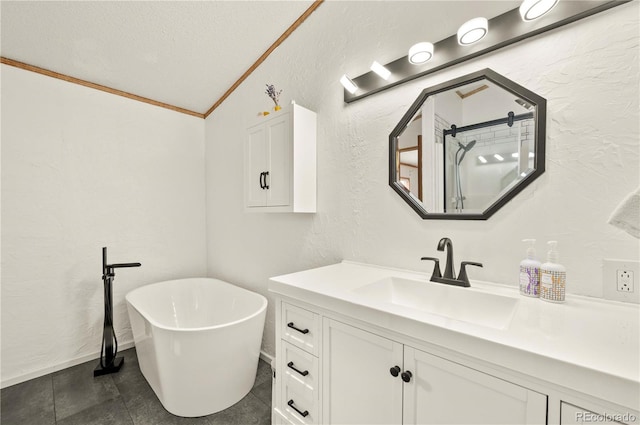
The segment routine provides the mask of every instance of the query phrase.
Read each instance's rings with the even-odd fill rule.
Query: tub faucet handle
[[[108,268],[117,268],[136,267],[140,267],[141,265],[142,264],[138,262],[136,263],[120,263],[108,265],[105,266]]]

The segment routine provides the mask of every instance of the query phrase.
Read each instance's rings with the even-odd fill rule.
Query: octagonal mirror
[[[389,184],[423,219],[487,219],[524,188],[544,172],[546,100],[538,95],[489,69],[480,71],[424,90],[406,113],[390,135],[390,163]]]

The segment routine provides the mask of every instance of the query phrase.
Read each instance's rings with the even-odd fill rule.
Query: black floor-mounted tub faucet
[[[103,336],[100,359],[99,365],[94,370],[94,377],[117,372],[119,371],[124,361],[123,357],[116,357],[117,351],[117,339],[113,327],[113,313],[112,284],[115,277],[115,268],[140,267],[142,263],[131,263],[107,264],[107,247],[102,247],[102,278],[104,286],[104,317]]]

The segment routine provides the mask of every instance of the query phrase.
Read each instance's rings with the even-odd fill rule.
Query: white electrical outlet
[[[622,269],[618,269],[616,274],[617,280],[617,291],[624,292],[634,292],[634,273],[632,270]]]
[[[640,289],[634,280],[640,275],[640,261],[626,260],[603,259],[603,290],[604,298],[617,301],[640,303]]]

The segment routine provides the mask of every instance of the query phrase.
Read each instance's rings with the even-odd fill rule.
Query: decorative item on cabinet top
[[[317,132],[316,113],[293,102],[289,105],[285,105],[276,114],[255,118],[247,127],[244,149],[244,187],[245,211],[256,212],[281,212],[316,213],[316,136]]]
[[[272,84],[266,84],[267,89],[266,89],[265,93],[272,99],[275,104],[274,109],[274,111],[278,111],[281,110],[281,106],[279,104],[279,98],[282,92],[282,89],[278,91],[276,90],[274,85]]]

